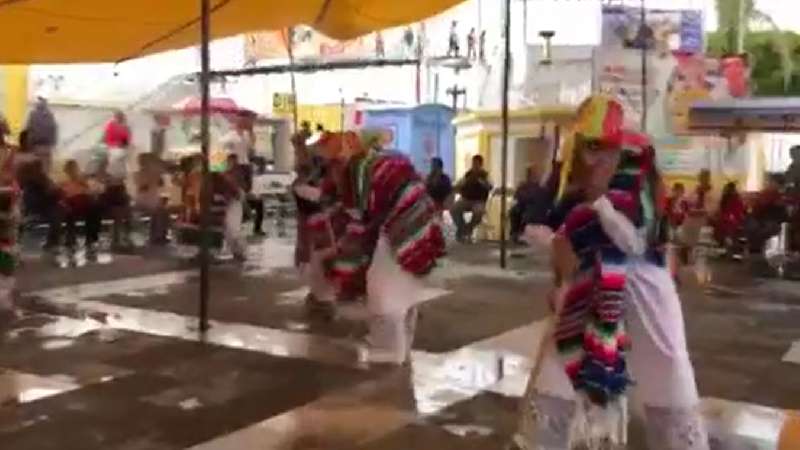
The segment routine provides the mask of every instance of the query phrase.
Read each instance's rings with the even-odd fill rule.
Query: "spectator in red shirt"
[[[719,213],[714,228],[716,241],[722,246],[726,246],[732,243],[739,233],[743,225],[746,214],[746,208],[743,200],[736,187],[735,183],[730,182],[725,187],[721,199]]]
[[[104,132],[103,141],[109,148],[121,148],[125,149],[129,147],[131,139],[131,134],[130,129],[127,124],[125,114],[119,110],[114,113],[113,118],[106,124]]]
[[[667,211],[669,223],[673,230],[677,230],[683,224],[690,206],[685,196],[685,186],[681,183],[674,183],[671,194],[667,201]]]

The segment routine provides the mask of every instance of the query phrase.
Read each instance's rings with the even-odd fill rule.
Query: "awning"
[[[735,133],[751,131],[774,132],[800,132],[800,97],[777,97],[775,98],[754,98],[696,102],[691,106],[689,114],[689,129],[694,132],[706,132]]]
[[[1,0],[0,5],[0,28],[4,37],[0,41],[0,63],[15,64],[89,62],[115,62],[161,51],[197,45],[200,38],[200,0]],[[298,24],[307,24],[335,39],[349,39],[377,30],[405,24],[431,16],[459,3],[464,0],[212,0],[211,34],[214,39],[255,31],[279,29]]]

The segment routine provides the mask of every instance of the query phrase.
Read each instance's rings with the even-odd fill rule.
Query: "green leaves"
[[[751,77],[754,95],[786,95],[791,93],[800,94],[800,76],[796,69],[800,62],[800,36],[794,33],[781,31],[772,17],[755,8],[754,0],[716,0],[716,7],[719,25],[718,31],[707,36],[708,47],[707,54],[714,56],[722,56],[726,54],[745,52],[749,55],[752,69]]]

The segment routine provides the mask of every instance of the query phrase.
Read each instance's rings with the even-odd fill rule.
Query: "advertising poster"
[[[749,73],[746,60],[737,56],[722,59],[708,58],[703,53],[703,23],[701,10],[648,10],[646,14],[646,27],[641,27],[641,10],[635,7],[603,7],[602,43],[597,53],[598,69],[597,77],[600,90],[615,96],[623,102],[629,127],[640,128],[643,114],[643,108],[647,108],[646,130],[653,138],[658,148],[659,166],[667,178],[683,179],[694,177],[700,169],[706,168],[732,179],[745,179],[747,170],[747,145],[728,146],[727,140],[718,136],[697,136],[690,133],[688,124],[689,110],[693,103],[700,100],[712,100],[746,96],[749,91]],[[646,83],[643,83],[642,48],[647,48],[646,65]],[[642,100],[646,92],[646,106]]]
[[[601,90],[622,99],[630,126],[640,126],[644,107],[648,109],[648,130],[657,135],[665,135],[667,131],[664,126],[658,127],[664,123],[664,106],[669,81],[677,65],[676,53],[682,54],[703,55],[703,27],[702,12],[698,10],[647,10],[645,27],[641,23],[641,12],[639,8],[631,7],[605,6],[602,11],[602,41],[597,55],[598,67],[598,82]],[[643,91],[642,49],[647,49],[647,75],[646,91]],[[643,94],[646,93],[647,105],[643,104]],[[651,125],[655,125],[658,129],[651,129]]]

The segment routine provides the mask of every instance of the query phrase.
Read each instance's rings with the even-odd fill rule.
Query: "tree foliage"
[[[790,32],[768,31],[757,31],[748,33],[745,37],[745,51],[749,57],[751,68],[751,81],[754,95],[763,96],[800,95],[800,39],[800,35]],[[707,53],[711,56],[720,57],[730,53],[728,49],[728,36],[723,30],[707,35]],[[786,56],[778,42],[783,42],[788,47],[791,70],[786,84]]]
[[[745,51],[750,57],[755,95],[789,95],[797,92],[798,77],[796,69],[798,65],[798,49],[800,45],[797,34],[781,31],[770,16],[756,9],[754,0],[715,0],[719,26],[718,31],[708,36],[708,53],[718,56]],[[769,31],[752,31],[753,26],[758,26]],[[739,48],[740,40],[744,45],[743,49]]]

